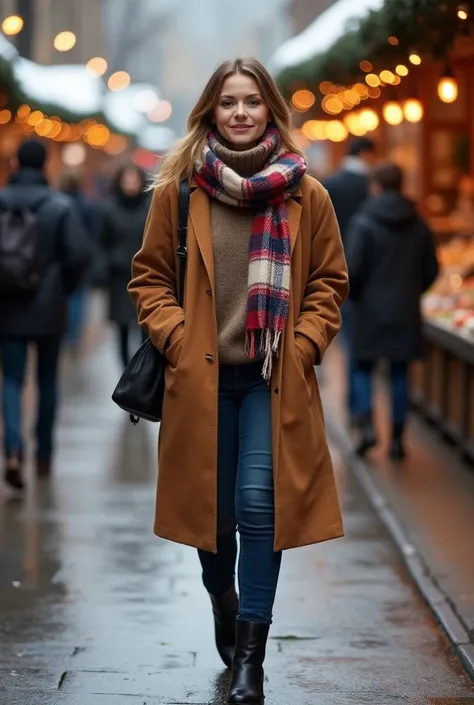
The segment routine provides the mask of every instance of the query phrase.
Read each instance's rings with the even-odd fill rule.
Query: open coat
[[[178,206],[177,188],[172,186],[154,194],[142,247],[133,260],[133,279],[128,288],[139,312],[139,323],[147,328],[155,346],[165,354],[171,334],[180,326],[182,341],[176,365],[168,364],[165,375],[165,395],[159,439],[159,464],[155,532],[158,536],[209,551],[216,552],[217,517],[218,336],[214,302],[214,267],[209,197],[192,182],[188,228],[188,255],[184,310],[178,306],[176,293]],[[271,383],[275,502],[275,551],[287,549],[343,536],[343,528],[332,464],[327,443],[321,402],[313,363],[320,363],[325,351],[340,328],[340,306],[348,292],[348,277],[337,221],[327,192],[314,178],[305,175],[299,189],[287,203],[292,253],[292,275],[289,314],[280,354],[273,367]],[[305,342],[305,346],[297,345],[297,337]],[[311,360],[302,353],[309,348]]]

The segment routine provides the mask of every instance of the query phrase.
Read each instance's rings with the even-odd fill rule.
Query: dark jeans
[[[130,337],[131,333],[135,331],[136,326],[132,326],[124,324],[120,324],[118,327],[119,337],[119,351],[121,360],[124,367],[125,368],[128,364],[131,358],[130,347]],[[141,342],[145,341],[147,337],[146,331],[140,331],[141,338]]]
[[[4,425],[4,445],[6,455],[23,454],[21,402],[22,392],[27,363],[28,344],[34,341],[37,351],[37,378],[39,390],[39,404],[36,431],[37,443],[36,454],[37,460],[50,460],[53,452],[53,430],[56,412],[58,391],[58,364],[61,341],[60,337],[44,337],[31,341],[22,338],[3,339],[0,343],[0,358],[3,375],[2,402]]]
[[[238,567],[240,602],[238,619],[270,624],[281,563],[281,552],[274,552],[274,498],[270,388],[262,378],[262,362],[238,366],[221,366],[219,374],[218,459],[218,538],[216,554],[199,551],[205,588],[212,594],[219,597],[234,583],[237,552],[236,525],[240,536],[240,551]]]
[[[409,389],[408,364],[404,362],[390,362],[390,369],[392,421],[395,424],[402,424],[405,422],[409,406]],[[376,364],[375,362],[366,362],[358,361],[355,365],[354,383],[355,399],[355,404],[357,415],[366,415],[370,414],[372,410],[373,388],[373,375]]]

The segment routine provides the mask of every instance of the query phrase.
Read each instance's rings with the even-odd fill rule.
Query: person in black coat
[[[69,301],[68,318],[68,326],[66,344],[72,348],[76,348],[79,344],[83,329],[88,289],[94,285],[97,272],[101,262],[101,252],[99,247],[100,227],[101,220],[99,204],[94,201],[84,193],[82,172],[76,170],[66,170],[60,176],[60,190],[71,198],[75,203],[82,222],[82,232],[86,232],[94,251],[91,263],[83,282],[83,286],[74,292]]]
[[[5,229],[9,213],[29,213],[36,221],[38,286],[31,296],[23,297],[2,291],[0,295],[0,361],[3,375],[2,402],[7,483],[19,490],[23,489],[22,469],[23,449],[21,410],[21,394],[26,371],[28,346],[32,342],[36,345],[39,395],[36,447],[37,474],[49,475],[53,451],[53,431],[58,397],[57,384],[58,362],[62,337],[66,328],[68,298],[80,284],[91,257],[91,247],[74,203],[66,196],[53,191],[49,186],[44,171],[47,155],[44,145],[38,140],[27,140],[20,146],[16,161],[16,169],[6,187],[0,191],[0,212]]]
[[[350,143],[347,155],[343,161],[339,170],[325,179],[323,183],[329,194],[335,210],[338,221],[342,239],[344,244],[349,223],[351,219],[359,210],[369,196],[369,173],[376,160],[376,147],[374,142],[366,137],[353,138]],[[354,364],[349,351],[349,344],[351,320],[351,302],[348,298],[341,309],[342,321],[341,340],[345,348],[347,359],[347,379],[348,393],[347,397],[348,411],[351,423],[354,423],[355,414],[354,399]]]
[[[371,197],[349,225],[346,241],[346,253],[351,287],[352,319],[350,350],[355,363],[354,387],[356,412],[361,422],[361,439],[357,450],[361,455],[376,444],[372,415],[372,378],[375,365],[381,359],[389,360],[392,392],[392,439],[391,454],[394,459],[402,459],[405,455],[403,435],[409,400],[408,368],[410,362],[422,356],[423,350],[420,298],[437,277],[438,267],[434,242],[430,229],[418,214],[414,204],[402,195],[403,177],[401,169],[395,163],[376,167],[371,177]]]
[[[131,276],[131,261],[141,245],[150,203],[149,195],[145,191],[146,180],[145,173],[138,166],[128,165],[121,168],[116,177],[114,187],[115,195],[106,208],[102,223],[102,245],[105,256],[107,275],[107,285],[109,297],[109,318],[117,325],[119,340],[119,352],[124,367],[128,364],[130,357],[130,331],[136,327],[136,311],[130,298],[127,289]]]
[[[344,244],[349,223],[352,218],[359,210],[369,195],[369,179],[370,169],[374,166],[376,158],[376,147],[374,142],[366,137],[353,138],[350,143],[347,155],[342,162],[339,170],[325,179],[323,183],[329,194],[335,210],[338,221],[342,239]]]

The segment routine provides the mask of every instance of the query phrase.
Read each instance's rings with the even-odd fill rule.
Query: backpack
[[[30,207],[10,206],[0,213],[0,295],[16,295],[33,297],[37,290],[40,282],[39,254],[38,211],[42,203],[36,206],[34,213]]]

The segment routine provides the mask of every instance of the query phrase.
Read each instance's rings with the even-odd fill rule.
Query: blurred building
[[[291,0],[290,9],[290,14],[292,26],[292,33],[296,35],[303,31],[312,23],[315,18],[333,4],[334,0]]]
[[[108,9],[109,57],[131,73],[133,80],[156,84],[160,89],[164,98],[170,100],[173,106],[173,114],[170,120],[170,125],[180,133],[184,130],[186,118],[193,103],[213,69],[224,59],[247,55],[255,56],[265,62],[282,42],[293,34],[289,14],[290,0],[241,0],[237,3],[233,0],[202,0],[198,3],[191,3],[187,0],[124,0],[120,3],[109,0]]]
[[[21,15],[25,22],[23,31],[12,39],[22,55],[42,64],[85,63],[91,58],[100,54],[104,46],[104,25],[103,0],[43,0],[1,0],[0,7],[2,18],[15,14]],[[64,31],[74,32],[77,41],[72,49],[66,52],[58,51],[54,45],[55,36]]]

